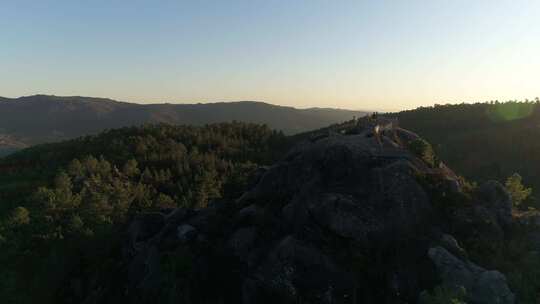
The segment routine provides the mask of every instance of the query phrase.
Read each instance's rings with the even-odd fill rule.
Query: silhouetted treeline
[[[535,189],[540,189],[540,140],[540,101],[536,99],[532,101],[511,101],[503,103],[496,101],[484,103],[449,105],[436,105],[432,107],[423,107],[416,109],[388,115],[398,117],[400,126],[418,133],[432,144],[438,155],[443,160],[453,169],[471,180],[480,181],[492,179],[503,181],[514,173],[519,172],[523,178],[524,183],[531,186]]]

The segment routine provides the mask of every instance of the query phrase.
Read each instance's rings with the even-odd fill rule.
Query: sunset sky
[[[438,103],[446,103],[533,98],[540,95],[540,1],[412,1],[272,1],[206,1],[32,0],[0,1],[0,96],[10,97],[37,94],[97,96],[142,103],[169,102],[181,103],[252,100],[299,107],[332,107],[373,110],[397,110]]]

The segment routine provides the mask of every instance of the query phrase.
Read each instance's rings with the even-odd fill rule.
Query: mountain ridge
[[[177,125],[201,125],[220,122],[241,121],[268,125],[270,128],[282,131],[288,135],[312,130],[367,114],[367,112],[327,108],[319,108],[297,109],[293,107],[280,106],[258,101],[248,101],[184,104],[161,103],[157,104],[144,104],[132,103],[103,98],[73,96],[34,95],[15,98],[0,97],[0,135],[29,146],[42,143],[54,142],[98,133],[103,130],[151,123],[165,123]],[[17,148],[7,143],[0,143],[0,152]]]
[[[162,105],[205,105],[228,104],[257,104],[300,110],[328,110],[360,112],[364,112],[369,113],[374,112],[369,110],[357,110],[332,107],[314,107],[298,108],[291,106],[273,104],[265,101],[253,100],[222,101],[198,102],[170,102],[166,101],[154,103],[144,103],[133,101],[125,101],[102,97],[97,97],[77,95],[65,95],[39,94],[35,94],[31,95],[26,95],[18,97],[10,97],[0,96],[0,102],[22,101],[26,101],[37,98],[59,99],[59,101],[72,101],[69,99],[84,99],[85,102],[109,102],[125,104],[145,106]]]

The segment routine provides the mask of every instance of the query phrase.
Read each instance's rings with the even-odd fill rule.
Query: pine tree
[[[525,187],[522,183],[522,177],[517,173],[515,173],[507,179],[505,184],[506,188],[511,195],[512,201],[515,206],[519,206],[522,202],[530,196],[533,189]]]

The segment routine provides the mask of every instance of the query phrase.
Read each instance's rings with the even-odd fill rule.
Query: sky
[[[299,107],[331,107],[382,111],[407,109],[439,103],[452,103],[533,98],[540,94],[540,1],[457,0],[401,1],[248,0],[244,1],[84,0],[0,0],[0,96],[15,97],[38,94],[93,96],[142,103],[172,102],[181,103],[252,100]]]

